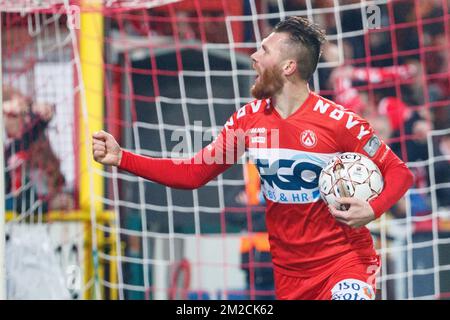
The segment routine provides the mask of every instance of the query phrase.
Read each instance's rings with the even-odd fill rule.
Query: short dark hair
[[[289,38],[293,45],[299,48],[297,58],[298,68],[301,78],[307,81],[310,79],[316,68],[321,54],[322,45],[326,40],[325,32],[317,25],[302,17],[292,16],[280,22],[274,27],[274,32],[279,33],[289,33]]]

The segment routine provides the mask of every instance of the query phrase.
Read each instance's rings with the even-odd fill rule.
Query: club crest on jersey
[[[317,144],[317,137],[313,130],[304,130],[301,134],[301,135],[300,139],[303,146],[307,148],[312,148],[316,146]]]

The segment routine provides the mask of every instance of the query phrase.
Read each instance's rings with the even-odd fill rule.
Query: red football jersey
[[[192,158],[184,160],[158,159],[140,156],[124,151],[120,165],[123,169],[160,183],[177,188],[195,188],[204,184],[228,168],[246,151],[258,168],[261,179],[261,188],[267,202],[266,219],[273,262],[277,271],[289,275],[305,277],[314,270],[345,256],[370,264],[375,254],[371,235],[367,227],[353,228],[336,221],[320,197],[318,181],[321,170],[335,155],[345,152],[358,152],[370,157],[378,166],[383,174],[385,186],[380,196],[370,202],[377,218],[387,210],[404,194],[411,184],[412,176],[405,164],[376,136],[366,120],[311,91],[306,101],[289,118],[283,119],[272,105],[270,99],[253,101],[234,113],[217,139]]]

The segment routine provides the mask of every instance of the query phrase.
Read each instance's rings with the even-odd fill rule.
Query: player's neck
[[[272,101],[273,105],[282,118],[286,119],[287,118],[294,113],[301,107],[308,97],[310,92],[308,84],[303,82],[299,83],[295,83],[288,82],[284,86],[280,93],[272,97]]]

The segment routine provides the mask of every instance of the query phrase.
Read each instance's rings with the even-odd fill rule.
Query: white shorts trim
[[[331,290],[331,300],[375,300],[375,293],[371,285],[365,282],[355,279],[350,278],[339,281]]]

